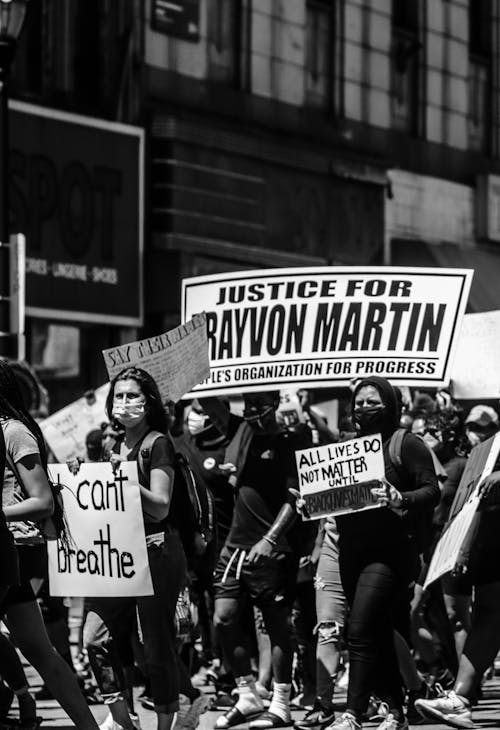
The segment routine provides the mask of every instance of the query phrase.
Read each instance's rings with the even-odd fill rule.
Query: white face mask
[[[191,410],[188,415],[187,422],[187,426],[188,430],[191,435],[196,435],[201,433],[206,430],[210,427],[209,418],[206,414],[200,414],[195,411]]]
[[[472,447],[474,447],[482,443],[482,439],[481,438],[476,432],[472,431],[467,431],[466,435],[468,440]]]
[[[124,403],[114,402],[112,412],[113,417],[117,419],[123,426],[131,428],[139,424],[145,417],[145,402],[135,403]]]

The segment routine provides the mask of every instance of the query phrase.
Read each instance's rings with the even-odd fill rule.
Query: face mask
[[[243,416],[244,420],[248,422],[254,429],[265,430],[269,415],[272,413],[274,414],[275,409],[271,406],[268,406],[257,412],[247,411],[249,412],[244,412]],[[273,423],[275,423],[275,419],[273,419]]]
[[[353,417],[355,421],[359,426],[361,430],[366,432],[370,430],[375,431],[380,423],[385,412],[385,405],[378,405],[376,406],[359,407],[354,409]]]
[[[130,428],[140,423],[145,418],[145,402],[141,403],[114,403],[112,413],[113,417],[117,419],[123,426]]]
[[[196,435],[201,433],[209,428],[210,424],[208,415],[200,414],[194,411],[190,411],[188,415],[187,422],[187,426],[188,430],[191,435]]]

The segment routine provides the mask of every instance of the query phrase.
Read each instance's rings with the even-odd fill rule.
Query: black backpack
[[[178,529],[186,556],[189,562],[195,557],[195,534],[201,534],[208,546],[214,536],[214,514],[212,498],[207,489],[198,483],[186,457],[174,448],[175,455],[174,472],[174,484],[170,508],[171,518],[171,524]],[[144,438],[139,449],[137,461],[139,470],[145,479],[149,482],[149,467],[153,445],[159,437],[165,435],[158,431],[150,431]]]

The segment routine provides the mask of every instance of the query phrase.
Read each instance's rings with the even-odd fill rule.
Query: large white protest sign
[[[381,436],[377,434],[295,452],[301,497],[305,500],[305,516],[311,519],[316,519],[329,515],[337,515],[379,507],[370,490],[376,486],[380,486],[380,482],[385,472]]]
[[[476,512],[480,502],[480,487],[482,482],[494,469],[500,450],[500,433],[472,449],[450,510],[449,521],[433,554],[425,582],[424,588],[447,572],[453,570],[460,556],[462,547],[471,527]]]
[[[461,399],[479,399],[484,398],[491,399],[500,397],[500,372],[498,366],[500,362],[500,311],[466,314],[463,320],[451,374],[451,380],[454,397]]]
[[[176,402],[196,385],[207,378],[210,372],[206,327],[206,317],[201,308],[189,321],[166,333],[140,341],[104,350],[103,354],[110,380],[126,367],[135,366],[144,369],[155,379],[161,394],[164,399]]]
[[[97,389],[94,393],[95,398],[89,398],[83,397],[72,403],[43,420],[40,424],[43,435],[49,446],[59,462],[64,462],[75,457],[86,458],[85,438],[89,431],[100,427],[107,418],[105,411],[105,402],[110,385],[106,384]]]
[[[185,321],[199,311],[206,311],[208,340],[211,369],[210,377],[193,390],[199,395],[281,388],[296,382],[307,382],[310,387],[348,385],[352,378],[378,374],[400,384],[440,385],[448,382],[458,332],[467,300],[472,274],[470,270],[378,267],[317,267],[240,272],[191,278],[183,281],[182,316]]]
[[[50,464],[51,477],[64,486],[62,493],[71,540],[68,548],[59,541],[48,541],[49,575],[50,594],[54,596],[135,596],[153,595],[147,553],[136,462],[122,462],[115,475],[109,462],[98,463],[83,463],[77,475],[72,476],[66,464]]]

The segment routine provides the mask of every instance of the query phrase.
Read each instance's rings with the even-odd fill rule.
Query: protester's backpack
[[[431,546],[433,538],[433,522],[434,506],[416,511],[412,511],[408,518],[411,531],[415,538],[419,553],[426,556]],[[393,434],[389,442],[388,452],[391,463],[402,481],[408,478],[402,459],[402,447],[404,439],[408,431],[403,428],[399,428]]]
[[[175,450],[174,483],[170,508],[172,519],[172,524],[178,529],[186,556],[189,562],[195,555],[195,539],[196,533],[202,535],[206,543],[210,543],[214,536],[214,516],[212,499],[206,488],[198,483],[186,457],[178,451]],[[137,460],[139,470],[148,484],[152,449],[156,440],[165,434],[154,430],[146,434],[140,446]],[[176,516],[182,517],[176,521]]]

